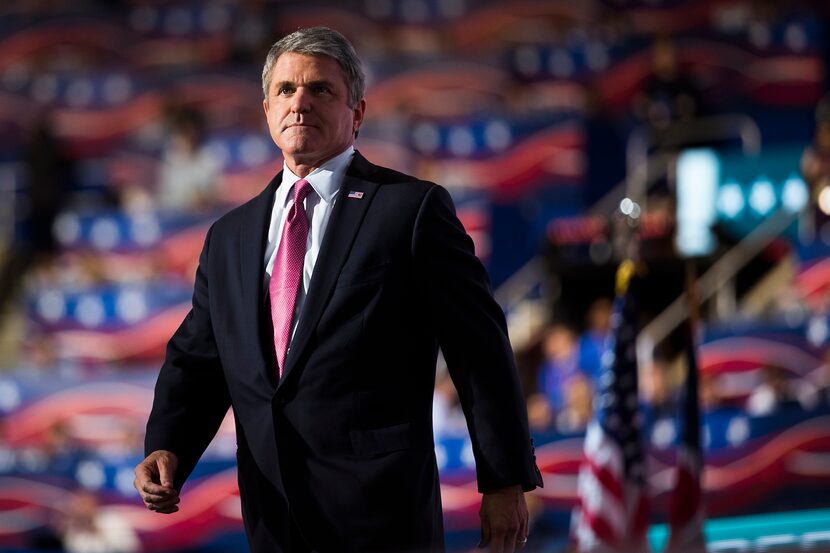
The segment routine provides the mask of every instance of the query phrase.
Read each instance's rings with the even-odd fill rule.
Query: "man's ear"
[[[265,98],[263,100],[263,107],[266,117],[268,116],[269,108],[268,100],[269,99]]]
[[[366,104],[365,99],[361,99],[355,106],[353,109],[353,131],[355,138],[358,136],[359,130],[364,118]]]

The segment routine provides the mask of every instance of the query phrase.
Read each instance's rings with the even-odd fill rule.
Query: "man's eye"
[[[312,92],[315,94],[324,94],[329,92],[329,88],[326,86],[322,85],[318,85],[313,87],[312,88]]]
[[[278,93],[280,95],[289,94],[293,92],[293,87],[287,86],[283,86],[279,88]]]

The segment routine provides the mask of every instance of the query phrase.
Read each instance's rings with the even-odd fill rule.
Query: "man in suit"
[[[431,407],[438,347],[442,348],[469,424],[481,498],[482,544],[497,552],[512,552],[527,540],[527,513],[523,492],[541,484],[528,434],[525,412],[502,312],[493,299],[488,279],[443,187],[371,164],[353,148],[365,111],[363,71],[351,45],[341,34],[320,26],[291,33],[271,47],[263,72],[264,109],[272,137],[284,155],[284,168],[258,197],[220,218],[208,231],[196,276],[192,310],[172,338],[157,384],[145,442],[147,458],[137,466],[135,484],[149,510],[170,514],[178,510],[179,491],[231,406],[236,420],[240,495],[247,536],[254,552],[298,552],[443,551],[441,503],[431,424]]]

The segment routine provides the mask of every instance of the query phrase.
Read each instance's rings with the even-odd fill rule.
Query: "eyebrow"
[[[332,89],[334,88],[333,82],[326,80],[315,80],[304,84],[303,86],[309,87],[318,86],[325,86]],[[275,83],[278,90],[285,86],[297,88],[297,84],[292,81],[280,81],[282,82]]]

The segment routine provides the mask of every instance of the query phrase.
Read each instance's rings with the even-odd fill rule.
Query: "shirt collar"
[[[351,145],[342,152],[324,163],[305,177],[319,197],[327,203],[331,202],[338,191],[355,151],[354,146]],[[288,193],[300,178],[291,171],[284,162],[282,182],[277,192],[277,201],[281,202],[280,205],[285,205],[288,199]]]

